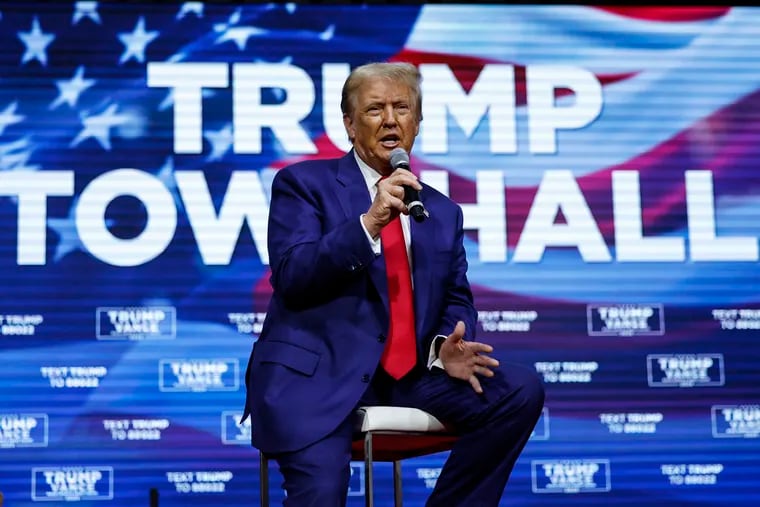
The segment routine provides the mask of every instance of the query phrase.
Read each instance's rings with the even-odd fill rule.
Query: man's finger
[[[500,363],[497,359],[488,356],[481,355],[474,356],[474,363],[483,366],[498,367]]]
[[[468,347],[475,353],[489,353],[493,352],[493,347],[488,344],[480,342],[468,342]]]
[[[451,333],[447,338],[448,341],[455,344],[462,342],[463,337],[462,335],[458,335],[455,333]],[[461,348],[466,349],[466,346]]]
[[[455,327],[453,331],[448,337],[448,339],[455,343],[462,341],[465,333],[465,324],[460,320]],[[467,345],[469,346],[469,341]]]
[[[475,365],[474,370],[477,374],[487,377],[491,377],[495,374],[492,370],[487,367],[483,366],[476,366]]]
[[[417,176],[412,173],[411,171],[399,168],[394,171],[387,179],[391,182],[396,185],[408,185],[418,190],[422,190],[422,187],[418,180]]]
[[[483,392],[482,388],[479,381],[475,375],[474,374],[469,377],[469,382],[473,388],[478,394],[482,394]]]

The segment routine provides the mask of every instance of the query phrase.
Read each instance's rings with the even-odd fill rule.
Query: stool
[[[357,409],[355,428],[356,432],[352,444],[352,460],[364,461],[365,471],[365,507],[374,507],[373,476],[373,462],[393,462],[394,503],[396,507],[402,507],[401,460],[450,450],[457,438],[447,427],[431,414],[417,408],[382,406],[368,406]],[[268,458],[264,453],[260,453],[260,507],[269,507]]]

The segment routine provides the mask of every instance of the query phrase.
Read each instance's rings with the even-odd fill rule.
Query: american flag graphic
[[[426,69],[423,105],[437,101],[435,77],[448,68],[465,96],[508,96],[513,126],[494,127],[495,105],[477,114],[452,100],[446,113],[426,115],[421,129],[445,134],[445,149],[428,149],[419,138],[411,157],[414,172],[433,179],[467,210],[469,275],[480,314],[479,339],[494,344],[498,357],[536,366],[547,382],[547,408],[512,477],[503,505],[579,505],[652,501],[659,505],[751,505],[760,500],[755,484],[760,428],[756,337],[760,324],[758,276],[760,121],[760,9],[749,7],[636,7],[492,5],[304,5],[296,3],[81,2],[7,2],[0,5],[0,243],[3,288],[0,292],[0,360],[0,488],[10,505],[103,500],[118,505],[137,505],[152,487],[162,492],[161,507],[255,502],[257,455],[237,421],[244,401],[243,372],[271,293],[265,245],[267,192],[275,171],[297,160],[341,156],[346,150],[338,107],[340,87],[328,73],[373,61],[408,61]],[[599,111],[583,125],[557,129],[553,150],[537,151],[539,71],[558,77],[577,68],[598,84]],[[236,69],[300,76],[314,96],[293,134],[262,127],[258,149],[240,149],[247,118],[234,110],[251,102],[274,107],[303,99],[285,83],[246,91]],[[151,65],[221,65],[219,73],[188,75],[187,83],[223,78],[223,85],[191,87],[151,85]],[[434,455],[405,466],[405,497],[410,505],[423,505],[443,457]],[[570,86],[553,89],[553,111],[572,110],[585,93]],[[488,69],[511,69],[513,80],[490,92],[477,91]],[[626,220],[636,220],[651,249],[632,259]],[[348,504],[363,505],[361,469],[353,470]],[[513,127],[514,148],[495,153],[493,137]],[[177,148],[197,119],[199,150]],[[566,484],[557,473],[588,473],[579,484]],[[697,376],[668,386],[664,380],[679,374]],[[292,150],[301,135],[312,150]],[[391,498],[384,483],[376,494]]]

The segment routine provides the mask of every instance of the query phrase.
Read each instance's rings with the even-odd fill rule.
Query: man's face
[[[365,81],[358,90],[351,115],[344,115],[344,125],[349,136],[353,141],[354,148],[362,160],[381,174],[388,174],[392,171],[389,160],[391,151],[400,146],[410,153],[416,136],[419,130],[419,123],[411,91],[405,84],[392,81],[389,79],[381,78]]]

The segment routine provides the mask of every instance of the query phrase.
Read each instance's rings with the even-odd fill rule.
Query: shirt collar
[[[364,178],[366,184],[368,189],[371,193],[374,190],[376,185],[381,178],[381,174],[364,162],[358,155],[354,149],[354,157]]]

